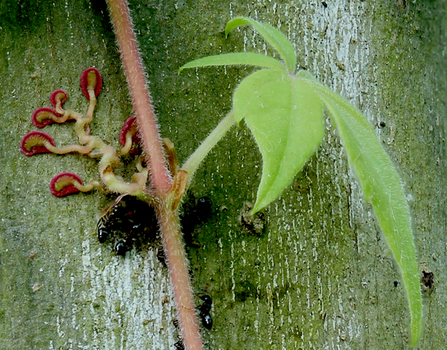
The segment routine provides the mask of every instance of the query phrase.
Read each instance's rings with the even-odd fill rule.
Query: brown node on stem
[[[48,145],[55,146],[54,140],[47,134],[43,132],[37,131],[32,131],[24,136],[22,140],[20,145],[22,153],[23,153],[27,156],[31,156],[35,154],[42,153],[52,153],[47,147]]]
[[[175,149],[174,144],[171,142],[169,138],[164,138],[162,139],[163,145],[164,151],[165,151],[168,163],[170,174],[175,177],[177,173],[178,169],[178,160]]]
[[[80,83],[81,89],[85,97],[90,100],[89,90],[94,92],[94,96],[97,97],[101,91],[102,85],[102,79],[101,75],[97,69],[93,67],[87,69],[83,72],[81,76]]]
[[[181,201],[183,195],[186,189],[188,178],[188,174],[187,172],[183,170],[179,170],[174,178],[173,187],[172,185],[171,193],[173,196],[171,204],[171,208],[175,211],[178,207]]]

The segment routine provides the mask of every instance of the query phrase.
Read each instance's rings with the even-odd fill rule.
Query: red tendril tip
[[[89,89],[93,89],[95,93],[96,98],[99,94],[101,90],[102,84],[102,79],[101,75],[97,69],[93,67],[87,69],[83,72],[81,76],[80,83],[81,89],[84,95],[87,99],[87,100],[91,100],[88,91]]]
[[[35,154],[42,153],[51,153],[51,151],[46,148],[45,143],[48,142],[53,146],[55,146],[54,140],[47,134],[43,132],[37,131],[32,131],[24,136],[21,142],[21,151],[27,156],[31,156]]]
[[[82,185],[83,183],[80,177],[73,173],[68,172],[64,172],[57,175],[52,179],[50,185],[50,189],[52,194],[57,197],[61,197],[80,192],[74,185],[75,181],[76,182]]]

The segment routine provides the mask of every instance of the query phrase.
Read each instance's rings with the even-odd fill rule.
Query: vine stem
[[[161,209],[161,214],[159,217],[160,228],[163,233],[163,243],[165,248],[165,253],[169,266],[169,272],[173,286],[179,319],[180,327],[182,331],[183,343],[187,350],[202,350],[203,346],[199,330],[194,301],[193,301],[190,283],[188,266],[186,258],[186,254],[183,243],[180,228],[178,215],[173,211],[167,202]],[[169,232],[169,234],[164,234],[165,232]]]
[[[126,0],[107,0],[112,21],[121,53],[121,57],[138,123],[143,148],[147,156],[147,164],[150,170],[151,184],[157,198],[155,208],[163,239],[164,250],[166,256],[172,284],[184,346],[188,350],[202,350],[203,346],[199,330],[194,301],[188,271],[188,265],[180,228],[177,207],[172,205],[173,182],[170,175],[164,154],[155,115],[152,106],[141,60],[127,2]]]
[[[137,43],[129,10],[126,0],[107,0],[111,17],[115,31],[121,54],[122,61],[127,80],[132,101],[136,115],[144,150],[148,159],[146,163],[149,164],[151,180],[152,185],[156,192],[162,197],[167,197],[172,185],[172,180],[169,173],[164,155],[156,119],[151,102]]]

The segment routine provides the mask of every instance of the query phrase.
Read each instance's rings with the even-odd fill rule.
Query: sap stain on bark
[[[252,235],[261,236],[265,229],[267,225],[267,219],[265,213],[262,211],[252,214],[251,210],[253,206],[251,202],[244,202],[243,207],[239,216],[238,220],[244,233]]]

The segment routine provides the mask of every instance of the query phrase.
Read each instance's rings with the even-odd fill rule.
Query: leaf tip
[[[251,215],[253,215],[255,214],[266,207],[271,202],[267,202],[263,199],[260,200],[258,195],[258,197],[255,203],[251,209],[250,212]]]

